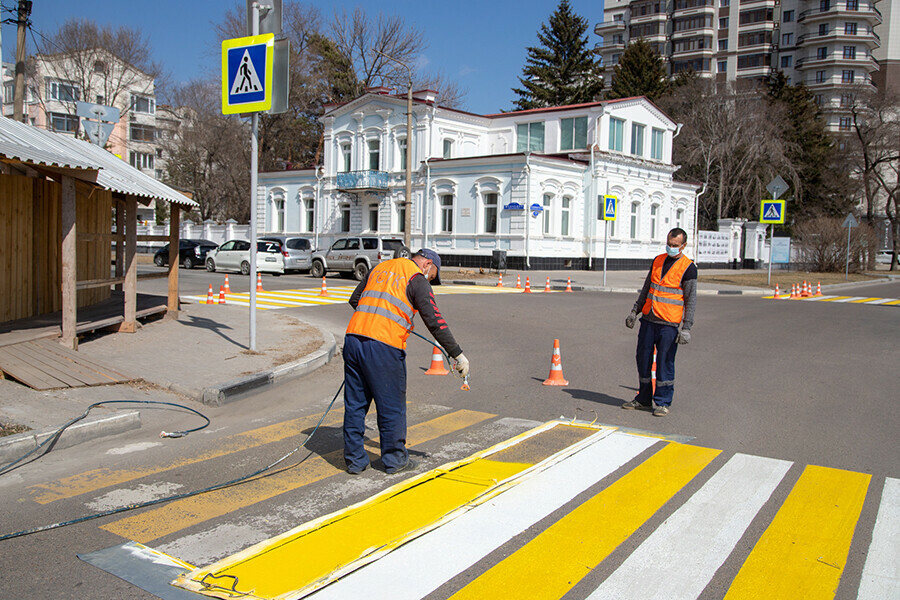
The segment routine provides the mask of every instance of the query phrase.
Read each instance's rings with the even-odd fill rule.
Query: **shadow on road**
[[[236,341],[224,333],[223,330],[232,330],[232,327],[218,322],[211,319],[191,315],[187,318],[178,322],[189,327],[194,327],[209,330],[217,334],[230,343],[243,349],[248,349],[247,345]]]

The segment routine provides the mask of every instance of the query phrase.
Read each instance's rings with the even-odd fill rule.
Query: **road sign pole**
[[[771,284],[772,265],[773,251],[773,243],[774,225],[769,225],[769,252],[767,285]]]
[[[604,248],[603,271],[603,286],[605,287],[607,284],[607,262],[609,230],[609,220],[604,220],[605,227],[604,228]]]
[[[251,154],[250,187],[250,277],[249,285],[250,291],[250,308],[249,323],[250,351],[256,351],[256,283],[257,261],[257,205],[258,153],[258,113],[254,111],[251,115]],[[254,1],[252,5],[251,18],[251,31],[254,36],[259,35],[259,3]]]
[[[847,253],[845,271],[845,281],[849,279],[849,271],[850,249],[851,237],[852,227],[848,227],[848,236]]]

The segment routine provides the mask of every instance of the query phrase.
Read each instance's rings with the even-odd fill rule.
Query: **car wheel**
[[[324,266],[322,262],[317,260],[312,263],[310,270],[310,275],[316,278],[320,278],[325,276],[325,270]]]
[[[183,267],[187,269],[191,269],[194,267],[194,263],[193,259],[189,256],[186,256],[183,261]]]
[[[206,262],[206,270],[209,272],[215,272],[216,270],[215,264],[213,259],[209,258]]]
[[[240,271],[242,275],[249,275],[250,273],[250,266],[249,262],[245,261],[243,261],[240,266]]]
[[[395,257],[400,258],[410,258],[412,255],[410,248],[404,245],[397,251]]]
[[[355,265],[354,270],[354,275],[357,280],[361,281],[365,279],[369,272],[369,266],[364,262],[360,262]]]
[[[158,254],[154,256],[154,262],[157,266],[161,267],[165,266],[165,261],[162,255]]]

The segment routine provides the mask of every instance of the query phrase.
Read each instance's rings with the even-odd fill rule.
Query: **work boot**
[[[396,474],[408,471],[414,470],[418,465],[417,461],[410,458],[406,464],[394,470],[390,471],[385,471],[389,474]]]
[[[658,417],[664,417],[668,415],[669,411],[668,406],[656,406],[652,412],[653,416]]]
[[[633,410],[645,410],[649,411],[652,407],[641,403],[636,398],[630,401],[624,402],[621,406],[622,409]]]

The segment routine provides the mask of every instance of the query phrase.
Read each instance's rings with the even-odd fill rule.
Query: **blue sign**
[[[790,263],[790,253],[791,239],[786,237],[779,237],[771,239],[771,263],[782,264]]]
[[[616,197],[611,195],[607,195],[603,197],[604,203],[603,220],[615,221],[617,216],[617,207],[618,201]]]
[[[222,44],[222,100],[223,114],[229,114],[264,111],[271,109],[274,45],[274,35],[267,34],[256,36],[224,40]]]
[[[504,211],[505,210],[524,210],[525,206],[522,204],[514,202],[510,202],[509,204],[503,206]]]
[[[544,208],[541,204],[537,203],[533,203],[530,208],[532,212],[533,217],[537,217],[542,211],[543,213]]]
[[[760,223],[769,224],[783,224],[785,221],[785,200],[776,200],[762,200],[760,211]]]

